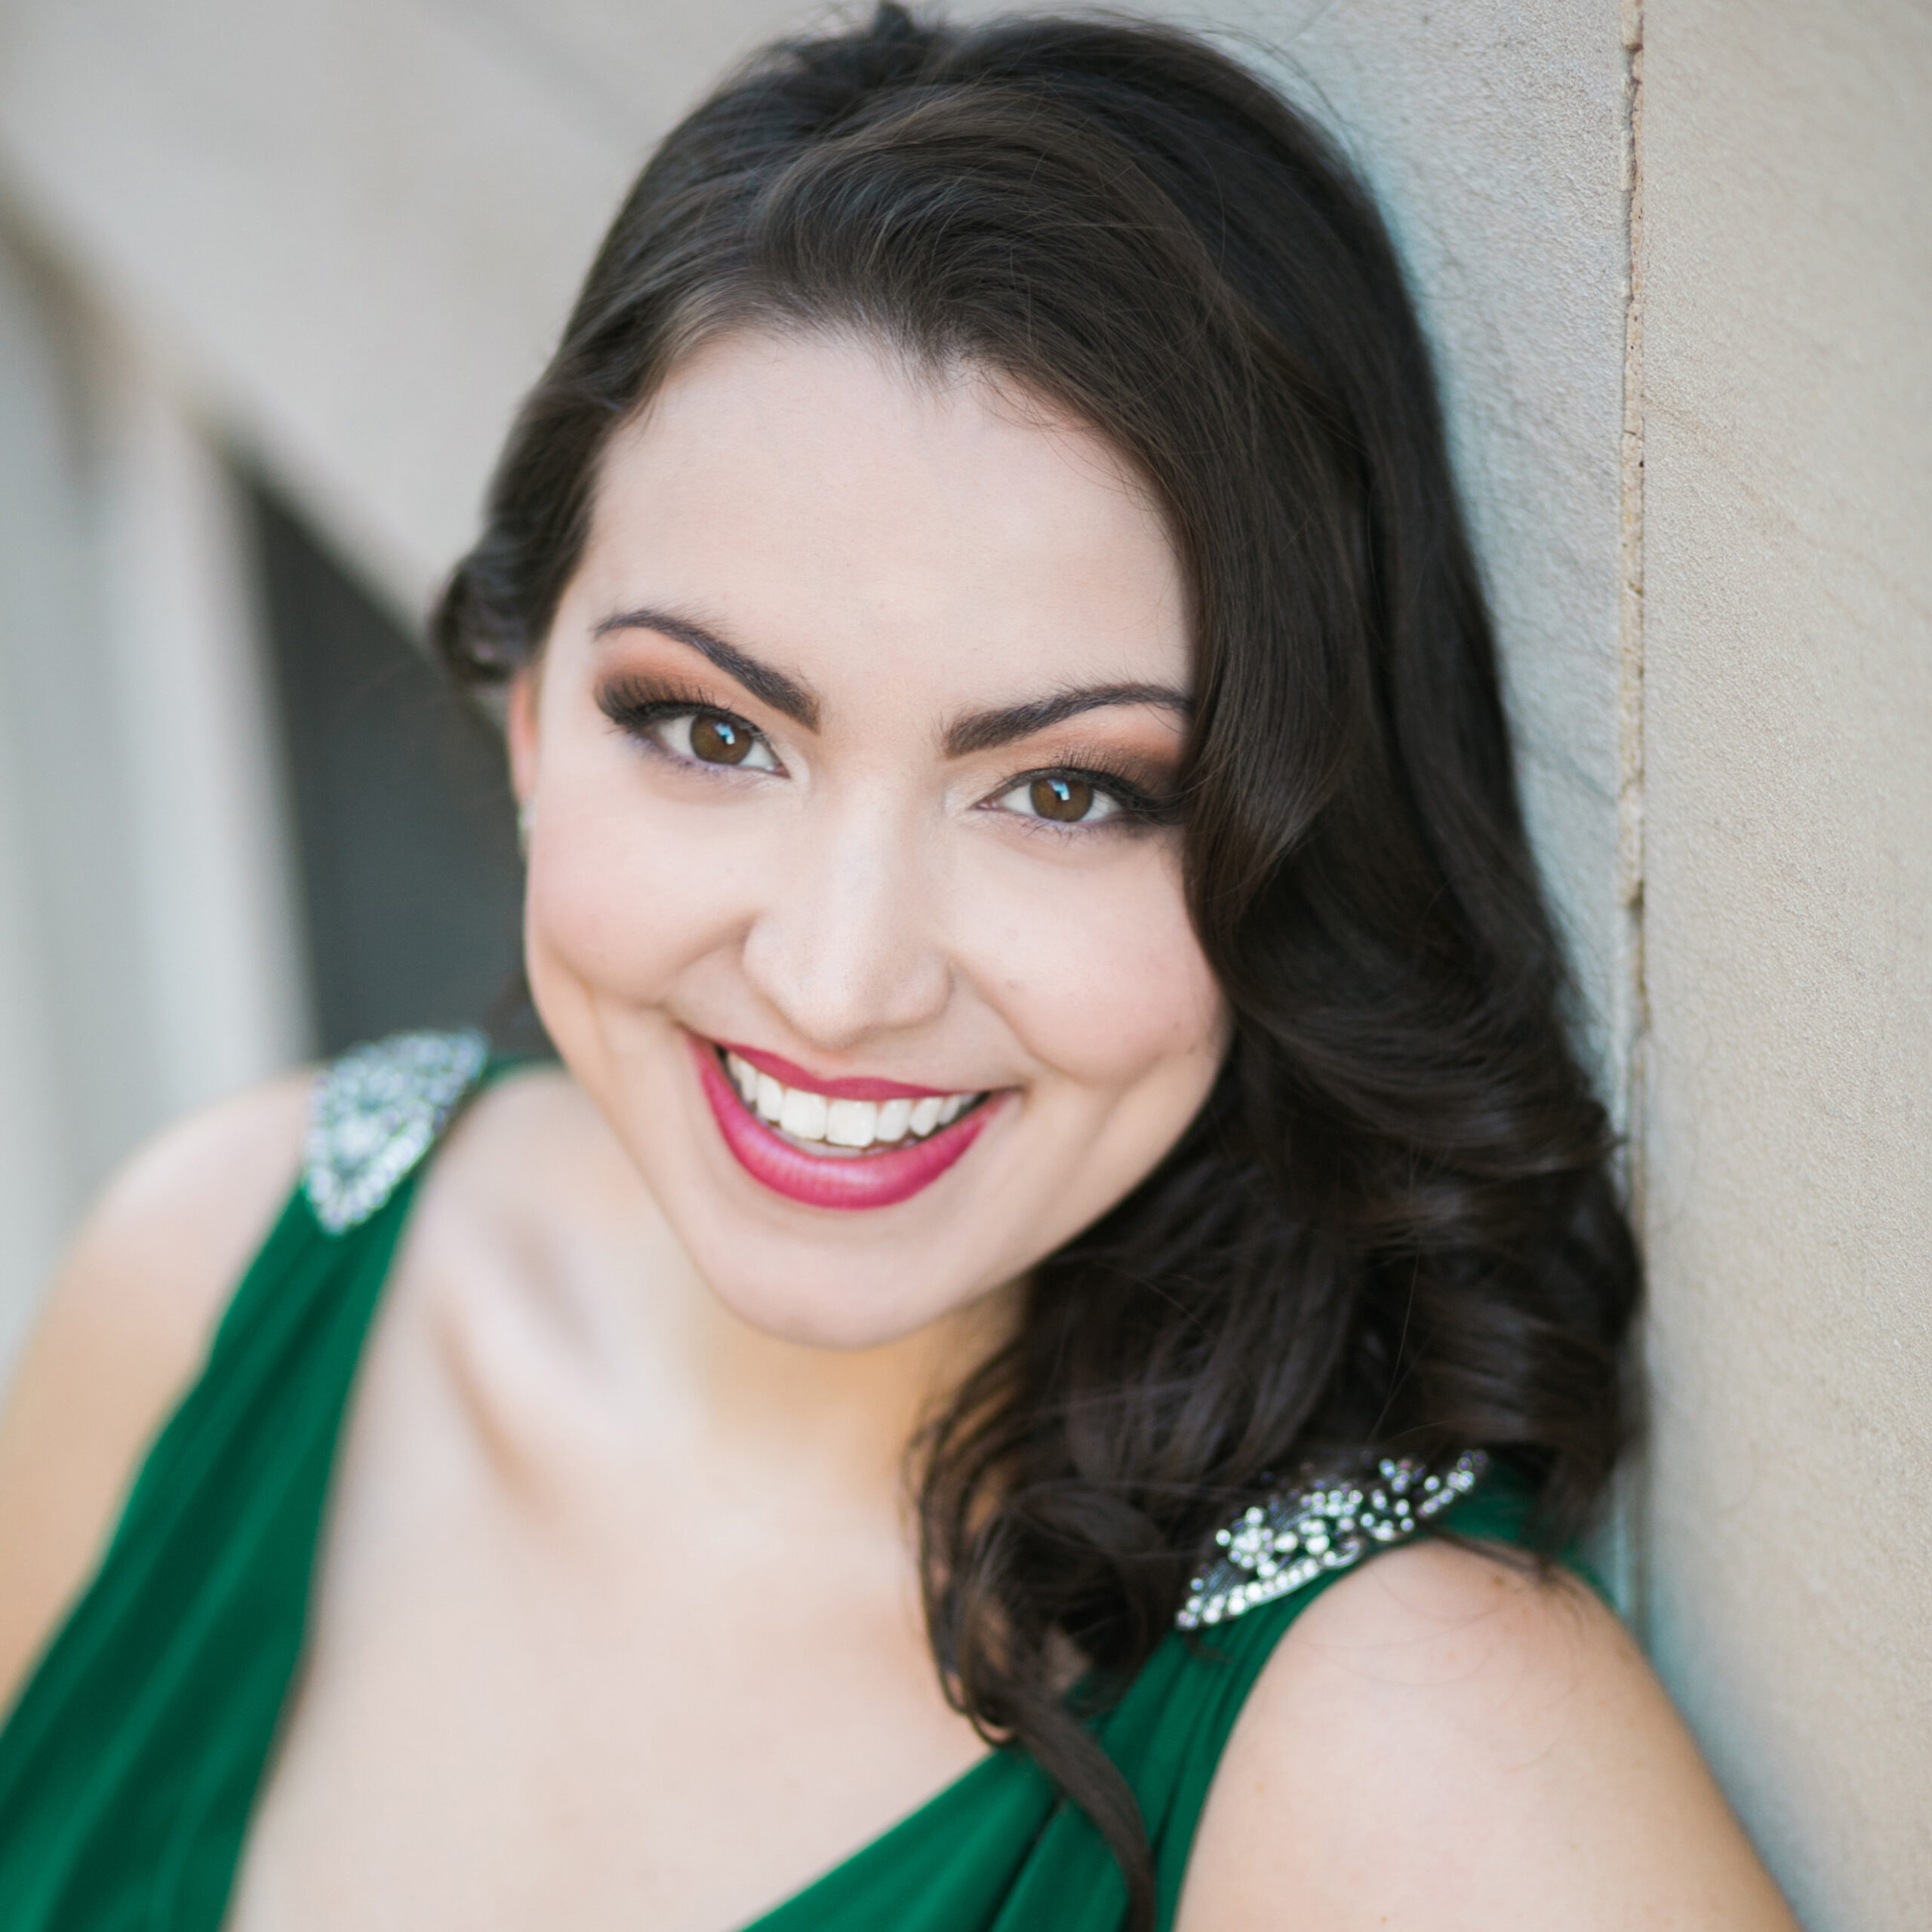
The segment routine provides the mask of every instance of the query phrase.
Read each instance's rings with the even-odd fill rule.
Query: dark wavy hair
[[[1232,1048],[1211,1099],[1165,1161],[1118,1207],[1035,1271],[1019,1330],[926,1432],[915,1453],[928,1626],[947,1692],[989,1738],[1024,1745],[1105,1832],[1127,1875],[1134,1922],[1151,1924],[1152,1866],[1132,1795],[1060,1693],[1069,1641],[1100,1684],[1124,1684],[1164,1635],[1215,1526],[1303,1463],[1370,1449],[1433,1457],[1481,1445],[1521,1473],[1552,1543],[1584,1524],[1629,1432],[1624,1353],[1638,1269],[1609,1172],[1611,1137],[1565,1033],[1567,979],[1523,831],[1486,608],[1453,488],[1429,358],[1383,222],[1330,143],[1251,72],[1183,32],[1115,21],[1038,17],[955,31],[884,5],[865,27],[763,52],[670,133],[618,212],[549,367],[521,410],[494,481],[482,538],[454,573],[433,620],[441,655],[472,685],[504,678],[538,652],[585,541],[601,453],[692,345],[728,328],[862,331],[930,365],[979,366],[1058,404],[1112,440],[1156,494],[1190,586],[1198,701],[1184,771],[1185,875],[1192,920],[1234,1016]]]

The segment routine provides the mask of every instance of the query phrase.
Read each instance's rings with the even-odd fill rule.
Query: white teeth
[[[807,1089],[787,1088],[785,1092],[778,1124],[783,1131],[799,1140],[824,1140],[830,1107],[826,1095]]]
[[[876,1102],[834,1098],[813,1090],[789,1088],[732,1052],[724,1054],[726,1072],[744,1100],[761,1118],[793,1138],[857,1150],[926,1137],[941,1125],[949,1124],[980,1096],[972,1092]]]
[[[855,1148],[867,1147],[877,1137],[879,1107],[875,1102],[836,1098],[829,1103],[825,1138],[833,1145]]]

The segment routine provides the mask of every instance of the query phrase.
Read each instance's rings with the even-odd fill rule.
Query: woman
[[[1790,1923],[1654,1682],[1606,1609],[1561,1563],[1623,1446],[1635,1259],[1606,1172],[1609,1138],[1562,1032],[1563,974],[1519,822],[1484,611],[1454,503],[1424,352],[1378,219],[1324,143],[1250,75],[1177,33],[1051,20],[952,34],[884,8],[866,30],[774,51],[672,133],[622,209],[500,465],[482,539],[452,579],[435,632],[459,676],[503,687],[528,849],[528,972],[561,1069],[488,1066],[469,1036],[412,1036],[226,1106],[166,1135],[109,1193],[51,1303],[0,1442],[1,1668],[24,1684],[0,1746],[0,1899],[8,1927],[901,1928],[1784,1926]]]

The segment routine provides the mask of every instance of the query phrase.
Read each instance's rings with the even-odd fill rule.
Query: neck
[[[1010,1287],[896,1340],[869,1349],[840,1351],[777,1338],[743,1321],[695,1279],[683,1307],[683,1355],[696,1395],[705,1458],[754,1477],[773,1497],[801,1502],[811,1493],[834,1507],[842,1503],[872,1509],[888,1497],[896,1510],[903,1494],[907,1451],[919,1431],[1011,1332],[1017,1294]]]

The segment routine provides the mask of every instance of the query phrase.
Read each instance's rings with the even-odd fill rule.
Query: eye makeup
[[[1065,836],[1128,833],[1178,823],[1181,809],[1168,761],[1155,758],[1137,758],[1096,748],[1069,747],[1062,757],[1004,774],[983,796],[977,809],[1002,811],[1034,830]],[[669,721],[688,717],[716,720],[729,732],[740,733],[761,747],[768,744],[758,728],[700,685],[669,677],[626,672],[600,680],[593,694],[598,709],[611,723],[654,755],[713,771],[771,768],[693,757],[666,744],[660,728]],[[1073,820],[1015,810],[1003,802],[1026,788],[1043,785],[1084,786],[1106,800],[1112,808],[1097,817]]]
[[[1046,814],[1011,813],[1029,825],[1059,832],[1124,832],[1173,824],[1179,821],[1179,801],[1144,771],[1129,771],[1101,755],[1088,753],[1075,760],[1035,766],[1002,779],[994,792],[982,802],[986,809],[1003,809],[1002,801],[1029,788],[1071,785],[1085,787],[1111,802],[1113,810],[1094,820],[1062,820]]]
[[[610,722],[648,751],[710,770],[729,771],[743,768],[726,761],[691,758],[672,750],[659,736],[657,728],[675,718],[696,716],[716,720],[755,743],[764,744],[764,734],[747,719],[698,688],[672,681],[631,675],[611,678],[599,683],[594,694],[597,707]]]

